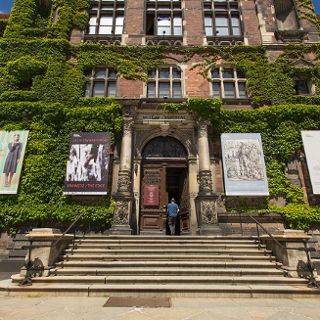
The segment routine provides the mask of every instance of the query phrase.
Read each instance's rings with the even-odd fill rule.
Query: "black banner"
[[[107,195],[109,163],[110,161],[111,133],[106,132],[94,133],[88,133],[72,133],[67,164],[66,175],[64,189],[64,194],[85,195]]]

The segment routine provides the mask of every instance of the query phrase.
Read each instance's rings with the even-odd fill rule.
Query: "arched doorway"
[[[166,205],[173,196],[180,208],[180,219],[176,230],[176,234],[184,233],[189,231],[189,209],[188,174],[187,152],[184,146],[176,139],[172,137],[157,137],[148,142],[143,149],[142,155],[141,186],[141,196],[139,221],[140,233],[167,233],[166,220]]]

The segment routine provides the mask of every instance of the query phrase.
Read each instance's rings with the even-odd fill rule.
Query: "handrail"
[[[31,260],[31,249],[34,248],[38,248],[39,246],[32,245],[33,240],[31,238],[30,240],[30,244],[29,246],[25,246],[23,247],[28,249],[28,258],[26,262],[25,263],[26,271],[24,279],[20,282],[20,285],[25,286],[31,286],[32,284],[32,277],[40,271],[39,266],[35,265]],[[51,245],[51,246],[55,246],[80,219],[83,215],[81,213],[69,226]],[[29,272],[33,269],[35,272],[33,273]]]
[[[281,249],[286,250],[296,250],[303,251],[306,253],[307,261],[307,265],[310,275],[308,279],[309,281],[308,286],[311,287],[320,288],[320,285],[316,279],[316,277],[314,273],[315,268],[311,261],[310,253],[311,251],[315,251],[315,248],[308,248],[308,240],[303,240],[304,244],[304,247],[294,247],[288,248],[282,245],[265,227],[251,215],[249,213],[248,215],[256,224],[258,240],[259,244],[259,248],[261,248],[261,241],[260,237],[259,228],[257,227],[261,227],[267,234]]]

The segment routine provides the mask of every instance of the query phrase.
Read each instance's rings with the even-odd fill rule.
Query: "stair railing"
[[[36,258],[33,262],[31,258],[31,253],[32,249],[38,248],[42,247],[38,245],[33,245],[33,240],[31,239],[29,240],[30,244],[28,246],[24,246],[21,248],[29,250],[28,251],[28,257],[25,263],[25,266],[26,270],[24,278],[20,283],[21,286],[31,286],[32,284],[32,278],[36,277],[37,276],[41,276],[43,272],[43,265],[37,261],[37,259]],[[53,247],[57,245],[61,240],[70,230],[80,219],[83,215],[81,213],[69,226],[51,245],[51,247]],[[73,242],[73,246],[72,251],[74,248],[74,244]],[[75,237],[75,230],[74,232],[74,239]]]
[[[269,236],[271,240],[277,244],[281,249],[286,250],[293,250],[304,251],[306,255],[307,259],[307,268],[309,273],[309,277],[307,279],[309,280],[308,285],[308,287],[312,287],[320,289],[320,284],[316,279],[315,273],[314,272],[315,268],[314,265],[311,260],[310,252],[314,252],[317,250],[316,249],[312,247],[308,247],[308,244],[315,241],[311,241],[303,239],[302,240],[304,244],[304,247],[296,247],[288,248],[282,245],[264,226],[256,219],[251,215],[247,215],[253,220],[256,225],[258,244],[259,250],[261,247],[261,243],[262,243],[260,234],[259,227]]]

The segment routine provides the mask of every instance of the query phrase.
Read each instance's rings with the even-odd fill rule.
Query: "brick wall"
[[[128,36],[125,42],[127,44],[141,44],[144,33],[144,20],[145,12],[144,1],[138,0],[127,0],[126,4],[125,15],[125,32]]]
[[[142,81],[128,80],[123,78],[119,78],[118,83],[117,93],[117,97],[122,98],[140,98],[143,94],[144,84]]]

